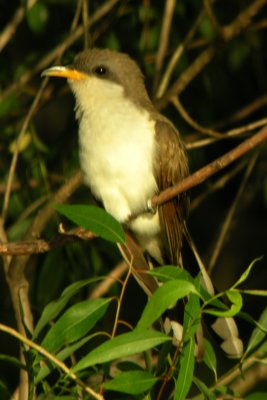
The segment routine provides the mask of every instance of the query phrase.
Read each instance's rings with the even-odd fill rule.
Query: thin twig
[[[214,125],[216,129],[221,129],[221,128],[238,122],[248,117],[255,112],[264,107],[267,105],[267,95],[262,95],[264,96],[259,97],[235,112],[229,116],[218,122]]]
[[[165,7],[163,17],[162,27],[161,31],[160,42],[158,47],[158,51],[156,57],[155,69],[155,73],[153,85],[153,92],[154,94],[158,84],[160,74],[166,54],[168,48],[170,32],[173,17],[175,6],[176,0],[167,0],[165,3]]]
[[[213,45],[207,48],[198,56],[165,93],[163,96],[158,99],[155,103],[156,107],[160,110],[164,108],[168,103],[175,95],[179,95],[188,85],[203,69],[214,57],[218,51],[218,46]],[[267,0],[256,0],[251,4],[238,15],[233,22],[224,28],[224,38],[226,42],[230,41],[236,36],[250,24],[252,19],[260,10],[267,2]]]
[[[62,54],[74,43],[83,35],[83,25],[81,24],[72,32],[68,36],[65,40],[58,45],[49,53],[45,56],[29,71],[27,71],[23,74],[0,94],[0,101],[2,101],[11,94],[15,92],[19,92],[23,86],[29,82],[37,73],[39,73],[53,63],[57,58],[58,54]],[[109,0],[103,4],[100,8],[98,8],[94,14],[90,19],[90,27],[91,27],[110,11],[120,0]]]
[[[128,282],[132,274],[132,267],[133,257],[129,260],[124,252],[123,248],[122,248],[119,243],[118,246],[120,250],[124,257],[124,259],[128,265],[128,269],[127,274],[124,280],[121,291],[118,301],[118,305],[117,306],[115,319],[113,327],[112,336],[112,338],[116,335],[121,307],[122,306],[122,302]]]
[[[128,269],[128,267],[127,263],[123,260],[114,268],[112,270],[106,277],[104,281],[103,281],[91,292],[90,297],[91,299],[95,299],[100,297],[106,294],[110,288],[114,283],[115,282],[120,281],[120,279],[125,273]]]
[[[210,46],[201,53],[190,65],[180,76],[173,84],[165,93],[164,95],[156,100],[155,103],[156,108],[160,110],[164,108],[173,97],[180,94],[188,85],[204,68],[214,57],[218,51],[218,48],[214,46]]]
[[[163,95],[170,81],[173,72],[178,62],[185,50],[189,44],[196,31],[198,27],[200,22],[204,15],[204,11],[202,10],[197,17],[190,30],[187,34],[185,38],[182,43],[178,45],[171,58],[161,81],[158,87],[158,89],[156,95],[157,98],[161,98]]]
[[[14,329],[6,325],[0,324],[0,331],[3,331],[16,338],[21,342],[33,349],[55,364],[58,367],[68,376],[84,389],[88,393],[95,399],[100,400],[104,400],[104,398],[101,394],[97,393],[82,381],[80,379],[69,367],[60,360],[50,353],[45,349],[39,345],[22,335]]]
[[[27,11],[31,9],[33,7],[37,0],[28,0],[26,4],[27,5],[21,5],[16,11],[12,19],[11,20],[4,29],[0,35],[0,52],[1,52],[12,38],[21,22],[22,22],[25,16]]]
[[[88,49],[89,47],[89,10],[88,1],[90,0],[83,0],[82,15],[83,19],[84,31],[83,35],[84,37],[84,49]]]
[[[242,195],[244,191],[249,178],[254,167],[258,156],[258,153],[253,154],[249,163],[247,167],[242,181],[232,204],[229,210],[221,228],[219,236],[217,241],[211,258],[208,267],[208,272],[210,276],[214,268],[217,260],[222,248],[225,241],[226,236],[230,228],[233,218]]]
[[[210,389],[214,390],[218,387],[223,386],[228,386],[228,387],[233,384],[236,380],[240,378],[240,364],[238,363],[231,369],[227,371],[224,375],[220,377],[217,381]],[[245,360],[242,364],[242,376],[243,374],[243,377],[247,370],[248,370],[257,364],[257,363],[261,360],[257,357],[261,355],[256,353],[254,355]]]
[[[225,134],[216,131],[212,129],[206,128],[205,128],[200,125],[194,120],[192,118],[185,109],[181,103],[177,95],[176,97],[172,98],[171,101],[178,111],[184,120],[191,126],[199,132],[216,138],[221,138],[225,136]]]
[[[213,27],[219,36],[220,37],[223,39],[224,39],[224,33],[223,29],[219,23],[214,12],[211,2],[213,1],[209,0],[205,0],[203,1],[206,12],[210,20]]]
[[[238,393],[241,397],[245,396],[248,392],[251,392],[253,388],[257,385],[262,382],[266,382],[267,380],[267,366],[259,360],[259,362],[254,365],[250,368],[248,369],[240,376],[229,386],[231,390],[235,393]]]
[[[255,17],[262,7],[263,7],[267,4],[267,0],[256,0],[253,2],[237,16],[233,23],[229,24],[229,25],[224,27],[224,39],[227,41],[231,40],[235,36],[241,32],[243,30],[248,27],[251,22],[252,18]]]
[[[73,32],[77,28],[79,20],[82,11],[83,1],[85,0],[79,0],[77,4],[76,9],[73,20],[71,25],[70,32]]]
[[[233,178],[246,166],[248,161],[245,159],[246,160],[241,160],[236,167],[231,169],[230,173],[225,174],[210,185],[199,195],[193,200],[191,201],[190,206],[190,210],[191,212],[198,208],[202,202],[206,200],[210,195],[224,187],[228,182],[229,181]]]
[[[9,205],[10,196],[11,194],[12,184],[18,159],[20,148],[20,144],[31,120],[33,116],[37,106],[41,98],[42,94],[47,82],[46,78],[41,84],[27,115],[25,119],[20,132],[16,141],[16,146],[13,155],[8,176],[7,185],[3,203],[2,214],[2,220],[5,222]]]
[[[81,236],[72,234],[71,235],[67,235],[48,240],[40,239],[35,240],[31,241],[11,242],[0,242],[0,254],[3,255],[14,255],[12,256],[25,255],[42,254],[57,248],[64,246],[68,244],[73,243],[81,239]],[[90,231],[86,238],[84,236],[82,240],[91,240],[96,236]]]
[[[267,123],[267,118],[264,118],[248,124],[247,125],[232,129],[227,132],[222,136],[219,138],[209,138],[196,141],[195,141],[191,143],[187,143],[186,146],[187,150],[196,148],[201,147],[212,144],[218,141],[223,139],[227,139],[236,137],[260,127],[265,126]]]
[[[158,196],[154,196],[151,200],[153,206],[155,207],[173,198],[179,194],[192,188],[198,185],[213,175],[257,146],[266,140],[267,140],[267,125],[257,133],[248,139],[244,141],[239,145],[230,151],[194,173],[180,182],[176,185],[167,189],[162,192]]]

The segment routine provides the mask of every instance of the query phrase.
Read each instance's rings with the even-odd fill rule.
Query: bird
[[[182,193],[154,209],[151,205],[151,198],[167,188],[174,185],[189,175],[188,158],[184,144],[178,131],[171,121],[156,110],[149,96],[145,85],[144,76],[136,62],[127,54],[108,49],[92,48],[83,51],[77,55],[70,66],[54,66],[43,71],[42,76],[66,78],[76,101],[75,111],[79,126],[79,150],[80,162],[85,184],[89,186],[93,195],[102,203],[106,211],[130,230],[143,250],[159,265],[171,264],[180,266],[183,240],[186,230],[186,220],[189,208],[188,194]],[[231,357],[239,356],[242,352],[242,343],[238,336],[238,331],[233,318],[230,323],[234,330],[234,338],[236,343],[227,350]],[[221,334],[221,321],[217,332],[223,341],[227,340],[225,331]],[[212,286],[206,273],[207,284]]]

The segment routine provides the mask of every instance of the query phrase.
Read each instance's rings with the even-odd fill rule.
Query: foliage
[[[148,300],[133,278],[134,268],[128,259],[128,273],[119,269],[121,257],[116,245],[127,250],[124,231],[120,224],[97,206],[88,189],[81,185],[77,152],[77,126],[73,110],[73,99],[65,83],[41,80],[41,72],[52,64],[66,64],[87,44],[127,52],[139,62],[146,77],[146,84],[156,107],[171,119],[180,131],[188,150],[191,171],[195,171],[236,146],[266,124],[266,2],[262,0],[246,1],[219,0],[153,1],[112,0],[90,1],[48,0],[0,2],[0,116],[1,120],[0,161],[2,211],[0,219],[0,246],[2,257],[0,288],[0,399],[10,399],[24,373],[29,377],[29,398],[48,399],[182,399],[190,397],[195,399],[242,396],[248,399],[266,398],[267,386],[259,379],[266,374],[267,332],[265,255],[266,249],[267,168],[265,143],[191,191],[191,212],[188,224],[199,251],[218,289],[213,297],[202,288],[200,277],[172,266],[162,266],[149,273],[162,284]],[[203,359],[198,361],[200,322],[216,316],[236,316],[245,348],[241,361],[227,360],[209,332],[205,332]],[[181,343],[173,345],[171,337],[161,327],[161,319],[177,301],[185,306],[181,318],[183,330]],[[95,233],[98,237],[79,236],[74,228],[77,224]],[[245,387],[239,378],[251,373],[253,385]],[[65,225],[58,236],[58,224],[63,221]],[[24,358],[20,358],[18,343],[24,351]],[[228,301],[227,308],[222,302],[226,297]],[[13,259],[5,254],[8,249]]]

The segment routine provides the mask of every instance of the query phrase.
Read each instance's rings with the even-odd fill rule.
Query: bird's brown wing
[[[155,133],[157,146],[154,167],[154,171],[159,191],[161,191],[177,183],[188,175],[188,162],[185,148],[179,136],[178,132],[172,124],[160,114],[156,119]],[[169,201],[164,204],[159,206],[159,213],[160,219],[163,250],[165,257],[165,261],[178,266],[180,256],[184,227],[184,223],[188,210],[188,199],[185,193],[183,193],[174,199]]]
[[[159,115],[156,124],[156,137],[158,145],[157,154],[154,167],[155,174],[159,190],[161,191],[173,185],[183,179],[188,175],[188,162],[184,146],[180,140],[178,132],[168,120]],[[183,234],[185,234],[190,243],[189,244],[192,248],[192,244],[189,233],[186,229],[185,221],[188,210],[188,199],[185,193],[182,194],[164,204],[159,207],[159,211],[162,234],[163,248],[163,252],[165,249],[165,262],[170,262],[175,265],[179,265]],[[222,342],[221,347],[230,358],[240,358],[243,351],[243,345],[242,341],[239,337],[238,328],[233,318],[217,318],[215,322],[212,324],[212,328],[220,338]],[[204,267],[198,262],[199,267],[202,273],[204,287],[211,295],[214,291],[212,283]]]

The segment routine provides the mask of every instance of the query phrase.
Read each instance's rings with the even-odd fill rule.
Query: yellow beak
[[[85,73],[68,67],[60,66],[54,66],[43,71],[41,75],[42,77],[47,76],[66,78],[74,80],[80,80],[88,78],[88,75]]]

